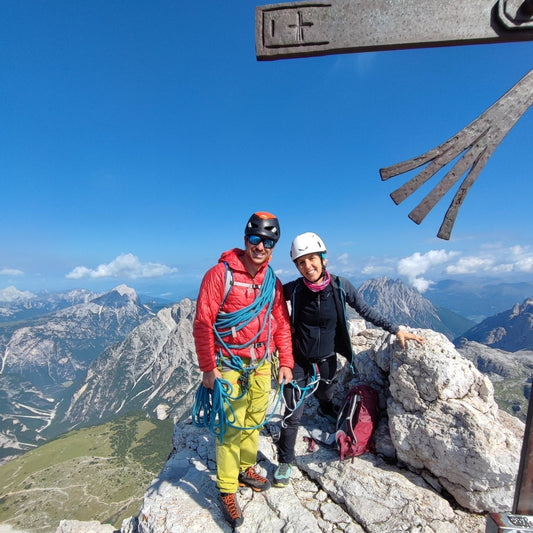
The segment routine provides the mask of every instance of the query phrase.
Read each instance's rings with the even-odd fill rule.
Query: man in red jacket
[[[216,439],[217,485],[221,494],[222,509],[228,522],[235,528],[243,523],[243,516],[236,497],[238,486],[249,486],[257,492],[270,488],[270,482],[255,471],[260,427],[265,419],[271,385],[271,356],[277,349],[279,354],[279,382],[290,383],[292,379],[293,360],[289,317],[282,287],[269,264],[273,249],[280,236],[278,219],[270,213],[258,212],[251,216],[245,228],[244,250],[236,248],[222,254],[218,263],[205,274],[199,293],[193,331],[200,370],[203,372],[202,383],[206,388],[213,389],[217,378],[228,381],[233,387],[231,406],[235,413],[234,427],[229,427],[221,440]]]

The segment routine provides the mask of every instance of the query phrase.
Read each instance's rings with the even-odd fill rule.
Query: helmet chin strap
[[[325,258],[323,253],[321,253],[321,266],[322,268],[320,276],[317,281],[321,281],[325,276],[326,274],[326,263]]]
[[[322,265],[322,270],[319,277],[314,283],[319,283],[323,281],[326,275],[326,270],[324,265]]]

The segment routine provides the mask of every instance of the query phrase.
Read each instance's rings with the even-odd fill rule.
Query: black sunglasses
[[[272,249],[275,245],[275,241],[271,239],[264,238],[260,236],[256,235],[249,235],[248,237],[248,241],[251,245],[255,246],[262,242],[265,249]]]

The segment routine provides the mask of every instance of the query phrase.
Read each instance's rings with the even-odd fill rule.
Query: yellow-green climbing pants
[[[224,436],[222,445],[217,437],[216,444],[217,478],[217,486],[222,493],[235,493],[238,488],[238,474],[256,463],[260,429],[240,430],[229,427]],[[264,422],[271,386],[271,363],[265,360],[249,377],[248,391],[241,399],[231,402],[236,418],[234,424],[239,427],[256,427]],[[230,370],[222,372],[223,379],[229,381],[234,388],[232,396],[238,397],[242,392],[238,381],[240,373],[236,371]],[[230,421],[233,414],[227,412]]]

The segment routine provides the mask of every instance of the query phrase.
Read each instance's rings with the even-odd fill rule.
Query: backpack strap
[[[291,312],[290,316],[291,322],[291,326],[294,327],[295,317],[295,310],[296,294],[302,285],[303,281],[301,280],[304,278],[298,278],[294,284],[294,288],[291,295]]]
[[[233,286],[234,282],[233,272],[226,261],[224,261],[225,269],[225,281],[224,296],[220,306],[221,311],[226,301],[227,297]]]
[[[224,261],[225,269],[225,279],[224,296],[220,306],[220,313],[222,309],[233,286],[239,286],[248,288],[249,290],[261,288],[261,284],[241,282],[234,280],[233,271],[226,261]]]
[[[349,434],[352,438],[354,444],[357,444],[357,438],[354,432],[354,424],[357,420],[358,416],[357,417],[357,412],[360,407],[361,401],[361,397],[358,393],[354,393],[352,398],[349,404],[348,410],[347,417],[349,421],[348,428]]]
[[[355,356],[352,343],[350,338],[349,331],[348,317],[346,309],[345,292],[342,282],[341,277],[331,274],[333,290],[333,294],[337,311],[338,318],[342,323],[343,330],[340,333],[340,337],[339,341],[342,341],[342,346],[339,346],[338,352],[346,358],[349,362],[352,375],[356,375],[355,362]]]

